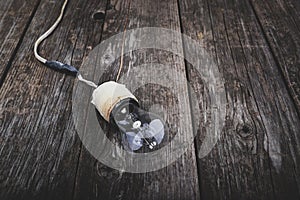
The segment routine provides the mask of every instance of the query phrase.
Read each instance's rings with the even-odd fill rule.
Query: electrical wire
[[[79,80],[79,81],[83,82],[92,87],[97,88],[98,87],[94,82],[84,79],[81,74],[78,74],[77,77]]]
[[[84,79],[78,70],[74,67],[70,65],[66,64],[56,61],[49,61],[45,58],[38,54],[38,48],[41,42],[43,41],[53,33],[53,32],[57,27],[61,21],[63,17],[65,10],[66,7],[68,3],[68,0],[65,0],[62,6],[60,13],[58,17],[52,26],[42,35],[38,38],[34,45],[34,54],[37,60],[38,60],[44,64],[48,67],[57,70],[62,71],[69,74],[73,75],[77,77],[79,81],[83,82],[92,87],[96,88],[98,87],[94,82]]]
[[[38,51],[38,47],[42,41],[44,41],[49,35],[53,33],[53,32],[57,27],[61,21],[63,17],[66,6],[68,2],[68,0],[65,0],[63,5],[61,9],[60,15],[59,16],[56,20],[55,22],[44,34],[39,37],[35,43],[34,48],[34,52],[35,56],[40,62],[45,63],[47,62],[47,60],[41,56],[39,55]]]

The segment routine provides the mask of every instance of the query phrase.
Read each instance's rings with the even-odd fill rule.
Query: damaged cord
[[[94,82],[84,79],[78,70],[74,67],[70,65],[62,63],[58,61],[50,61],[38,54],[38,48],[40,44],[40,43],[50,36],[57,27],[61,21],[63,17],[66,6],[67,6],[68,0],[65,0],[61,9],[60,14],[53,25],[42,35],[38,38],[34,45],[34,54],[37,60],[38,60],[46,66],[52,69],[71,75],[77,77],[79,81],[83,82],[92,87],[96,88],[98,87]]]

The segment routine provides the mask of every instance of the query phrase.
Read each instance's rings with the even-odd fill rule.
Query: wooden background
[[[72,117],[72,95],[74,79],[46,68],[36,61],[32,51],[35,40],[52,24],[58,15],[63,2],[58,0],[14,0],[8,1],[0,0],[0,199],[193,199],[300,199],[300,4],[299,0],[118,0],[70,0],[63,21],[53,35],[42,44],[40,53],[46,57],[69,63],[79,68],[92,49],[102,41],[122,31],[139,27],[162,27],[182,32],[196,40],[211,54],[225,80],[226,96],[226,117],[220,140],[209,155],[202,159],[196,157],[201,145],[201,137],[196,137],[194,145],[187,153],[174,163],[158,171],[141,174],[133,174],[116,171],[96,161],[82,145],[76,133]],[[148,55],[163,63],[168,63],[181,70],[200,93],[203,85],[190,65],[173,55],[165,53],[143,51],[136,54],[137,62],[144,63]],[[189,92],[179,84],[173,87],[189,99]],[[140,93],[138,98],[152,100],[156,94],[154,87],[147,97]],[[107,79],[115,79],[118,62],[113,66]],[[186,131],[190,130],[187,120]],[[172,100],[166,96],[167,102]]]

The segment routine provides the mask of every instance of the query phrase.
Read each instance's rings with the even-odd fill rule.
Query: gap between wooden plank
[[[199,188],[200,195],[200,199],[204,199],[202,195],[202,193],[205,191],[201,191],[201,186],[202,182],[201,179],[201,175],[200,171],[201,169],[198,161],[199,159],[198,155],[199,155],[200,152],[198,150],[197,145],[198,147],[196,139],[194,139],[194,143],[196,158],[197,171]],[[179,16],[180,30],[183,35],[184,33],[184,27],[182,22],[182,18],[180,4],[180,0],[177,0],[177,3]],[[191,89],[192,88],[188,87],[189,100],[190,104],[190,112],[193,113],[194,106],[192,98],[192,94]],[[184,60],[185,69],[186,73],[186,77],[189,82],[189,79],[190,81],[188,64],[186,60]],[[193,130],[195,133],[193,134],[198,134],[197,132],[197,128],[195,124],[195,117],[192,113],[191,119],[192,117],[192,124]],[[185,58],[186,57],[185,46],[183,38],[182,39],[183,52]]]
[[[300,106],[299,95],[297,91],[297,90],[294,89],[293,85],[290,80],[289,76],[290,75],[283,71],[283,63],[280,62],[278,56],[276,56],[276,51],[270,41],[270,39],[267,35],[266,30],[263,25],[261,19],[258,14],[257,10],[255,8],[254,4],[252,0],[248,0],[250,4],[254,14],[255,14],[256,19],[260,26],[261,31],[263,34],[264,38],[268,45],[271,53],[276,63],[276,65],[281,73],[283,79],[285,83],[286,87],[289,92],[289,94],[293,100],[294,103],[299,117],[300,117]],[[298,82],[297,84],[296,82],[298,88],[300,88],[300,82]]]
[[[0,182],[0,198],[5,199],[23,198],[34,199],[71,199],[73,190],[78,156],[80,143],[76,136],[71,113],[71,97],[74,78],[56,72],[46,68],[34,58],[32,48],[35,41],[55,20],[61,8],[61,1],[43,1],[39,6],[27,30],[0,91],[1,103],[0,108],[1,158],[1,168],[0,173],[3,178]],[[41,45],[41,54],[50,59],[57,59],[80,67],[82,61],[94,45],[97,45],[100,39],[99,27],[103,27],[103,22],[93,20],[92,15],[96,8],[101,10],[103,1],[88,2],[83,0],[69,2],[64,19],[53,35]]]
[[[299,172],[295,168],[299,159],[299,138],[297,134],[300,130],[299,121],[293,102],[284,86],[284,81],[276,65],[260,32],[259,26],[256,21],[247,2],[237,1],[199,1],[180,1],[182,19],[185,33],[201,42],[215,57],[226,80],[226,84],[228,107],[225,128],[219,143],[207,158],[199,160],[201,177],[201,196],[208,199],[241,198],[254,199],[258,198],[267,199],[285,195],[291,197],[299,195],[297,191],[297,179]],[[202,33],[199,39],[198,32]]]
[[[83,145],[84,144],[80,143],[79,150],[79,152],[77,160],[75,175],[75,178],[73,187],[72,198],[70,199],[74,199],[75,198],[75,194],[76,190],[75,192],[78,177],[78,173],[80,161],[80,157],[82,156]],[[106,1],[105,9],[105,13],[103,19],[103,21],[107,20],[106,19],[107,11],[109,3],[109,0]],[[102,40],[102,35],[104,27],[104,24],[106,23],[103,22],[101,29],[101,31],[100,38],[98,42],[100,43]]]
[[[19,39],[14,49],[11,54],[9,59],[4,69],[0,69],[0,90],[2,86],[4,81],[5,81],[6,76],[11,66],[21,44],[22,43],[25,36],[27,30],[34,16],[41,1],[42,0],[38,0],[35,4],[32,12],[28,19],[28,21],[24,24],[26,24],[23,30],[22,29],[22,34],[21,34]],[[2,27],[5,28],[9,28],[7,27]],[[5,64],[4,62],[3,65]]]

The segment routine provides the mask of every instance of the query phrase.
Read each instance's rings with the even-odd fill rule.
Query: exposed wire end
[[[56,61],[46,61],[45,65],[50,68],[56,70],[63,72],[66,74],[71,75],[78,78],[79,80],[79,81],[83,82],[92,87],[96,88],[98,87],[94,82],[84,79],[78,70],[73,66]]]
[[[78,72],[77,77],[79,80],[79,81],[83,82],[92,87],[97,88],[98,87],[94,82],[84,79],[80,73],[79,74]]]

